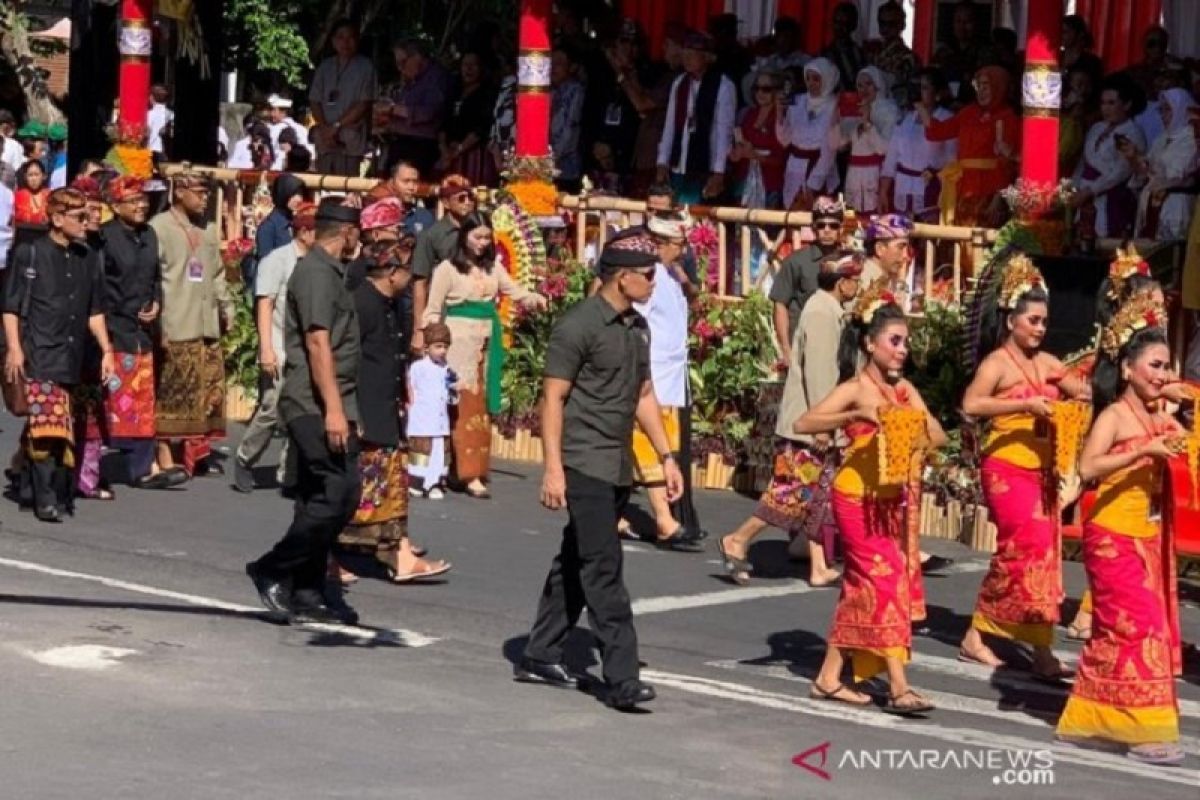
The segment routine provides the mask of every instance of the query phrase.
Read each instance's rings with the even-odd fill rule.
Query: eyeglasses
[[[66,218],[81,222],[85,221],[90,217],[90,213],[86,208],[69,212],[63,212],[62,216]]]
[[[451,196],[451,200],[455,202],[468,202],[472,200],[472,196],[468,192],[464,192],[459,194]]]

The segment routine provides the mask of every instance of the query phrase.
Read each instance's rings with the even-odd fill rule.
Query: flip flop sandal
[[[749,583],[752,566],[748,561],[730,556],[725,549],[723,539],[717,538],[717,546],[719,553],[722,558],[724,567],[730,580],[740,585],[745,585]]]
[[[1061,685],[1076,677],[1076,670],[1063,666],[1052,672],[1047,673],[1031,669],[1030,674],[1034,680],[1051,685]]]
[[[881,708],[883,712],[899,716],[913,716],[927,713],[935,709],[934,705],[910,688],[897,696],[889,696],[889,701]],[[910,695],[918,700],[916,704],[906,705],[898,705],[897,701]]]
[[[1171,766],[1180,764],[1184,759],[1184,752],[1180,746],[1172,744],[1157,744],[1153,745],[1143,745],[1128,749],[1126,754],[1127,758],[1146,764]]]
[[[446,573],[452,568],[452,564],[448,562],[438,562],[438,566],[434,566],[428,562],[423,562],[428,569],[420,570],[401,575],[393,573],[390,577],[391,582],[399,584],[412,582],[420,579],[438,576]]]
[[[840,682],[835,689],[830,691],[823,689],[814,681],[811,685],[809,698],[827,702],[838,702],[857,707],[864,707],[872,705],[872,701],[869,698],[864,701],[860,701],[843,698],[837,696],[841,691],[850,689],[844,684]]]
[[[966,663],[988,667],[994,669],[1003,669],[1007,665],[1003,663],[998,664],[991,664],[983,660],[971,655],[964,650],[960,648],[957,654],[957,660]]]
[[[1086,641],[1091,638],[1091,627],[1082,628],[1072,624],[1067,627],[1066,632],[1067,638],[1078,641]]]

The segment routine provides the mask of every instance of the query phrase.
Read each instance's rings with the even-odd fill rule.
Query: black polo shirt
[[[360,337],[357,313],[352,294],[345,287],[345,266],[318,245],[299,261],[289,281],[284,335],[286,359],[284,379],[278,403],[281,418],[287,423],[304,416],[324,416],[324,406],[313,381],[305,339],[306,332],[320,329],[329,331],[335,374],[347,419],[356,423],[359,419],[356,396],[360,356]]]
[[[156,232],[148,224],[133,229],[116,218],[101,227],[99,234],[100,255],[105,289],[106,321],[114,349],[123,353],[149,353],[153,346],[149,328],[139,321],[138,314],[144,307],[156,302],[162,307],[162,284]]]
[[[381,293],[370,280],[364,280],[353,293],[360,326],[361,353],[357,394],[360,414],[360,436],[366,441],[378,445],[396,447],[402,438],[399,414],[404,372],[404,363],[399,320],[399,311],[395,301]]]
[[[418,235],[415,244],[412,261],[413,279],[429,279],[438,264],[453,257],[456,251],[459,234],[459,228],[450,215],[446,214],[441,219]]]
[[[13,255],[3,292],[3,312],[18,315],[21,343],[25,358],[25,371],[28,378],[72,385],[79,382],[84,359],[86,343],[91,334],[88,328],[89,317],[104,313],[103,288],[97,255],[83,243],[73,242],[63,247],[45,235],[31,243],[18,246]]]
[[[649,380],[649,330],[644,318],[631,309],[621,314],[598,294],[582,301],[567,312],[555,326],[549,343],[545,365],[545,376],[570,381],[572,386],[565,405],[562,447],[563,466],[618,486],[630,485],[632,481],[631,443],[636,409],[643,384]]]

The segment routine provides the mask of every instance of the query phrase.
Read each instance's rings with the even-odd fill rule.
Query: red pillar
[[[914,11],[913,38],[913,49],[923,65],[931,62],[934,51],[935,29],[938,6],[937,0],[916,0]]]
[[[153,0],[121,0],[121,23],[119,44],[120,60],[119,85],[119,120],[124,125],[145,125],[148,114],[151,70]]]
[[[542,157],[549,154],[550,96],[550,24],[552,13],[552,0],[522,0],[520,10],[519,33],[518,86],[516,105],[516,136],[515,149],[517,157]]]
[[[1062,6],[1056,2],[1032,2],[1027,5],[1028,13],[1025,69],[1022,86],[1024,113],[1022,125],[1021,177],[1029,182],[1044,186],[1054,186],[1058,183],[1059,113],[1063,79],[1058,64],[1062,25]]]

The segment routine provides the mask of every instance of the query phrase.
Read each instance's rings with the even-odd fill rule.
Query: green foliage
[[[930,303],[926,309],[924,317],[910,321],[910,336],[909,340],[910,360],[907,377],[917,388],[932,413],[947,430],[958,426],[960,421],[959,410],[962,395],[970,379],[969,368],[962,356],[962,348],[965,331],[965,319],[961,307]]]
[[[693,405],[693,437],[705,445],[697,450],[718,452],[730,462],[737,459],[753,429],[756,416],[756,404],[761,383],[772,376],[775,357],[769,300],[759,292],[753,292],[741,301],[723,300],[709,293],[702,294],[692,311],[692,329],[689,335],[689,374]]]
[[[237,292],[234,302],[236,311],[233,323],[223,339],[223,346],[225,354],[226,384],[240,386],[252,398],[257,396],[257,389],[259,372],[258,361],[258,337],[251,300],[244,291],[240,291],[242,285],[238,284],[230,288]]]
[[[311,67],[309,46],[301,32],[298,20],[302,4],[293,0],[278,2],[274,0],[228,0],[224,9],[228,40],[236,43],[233,49],[237,56],[253,55],[257,69],[278,71],[291,85],[302,85],[305,71]]]

